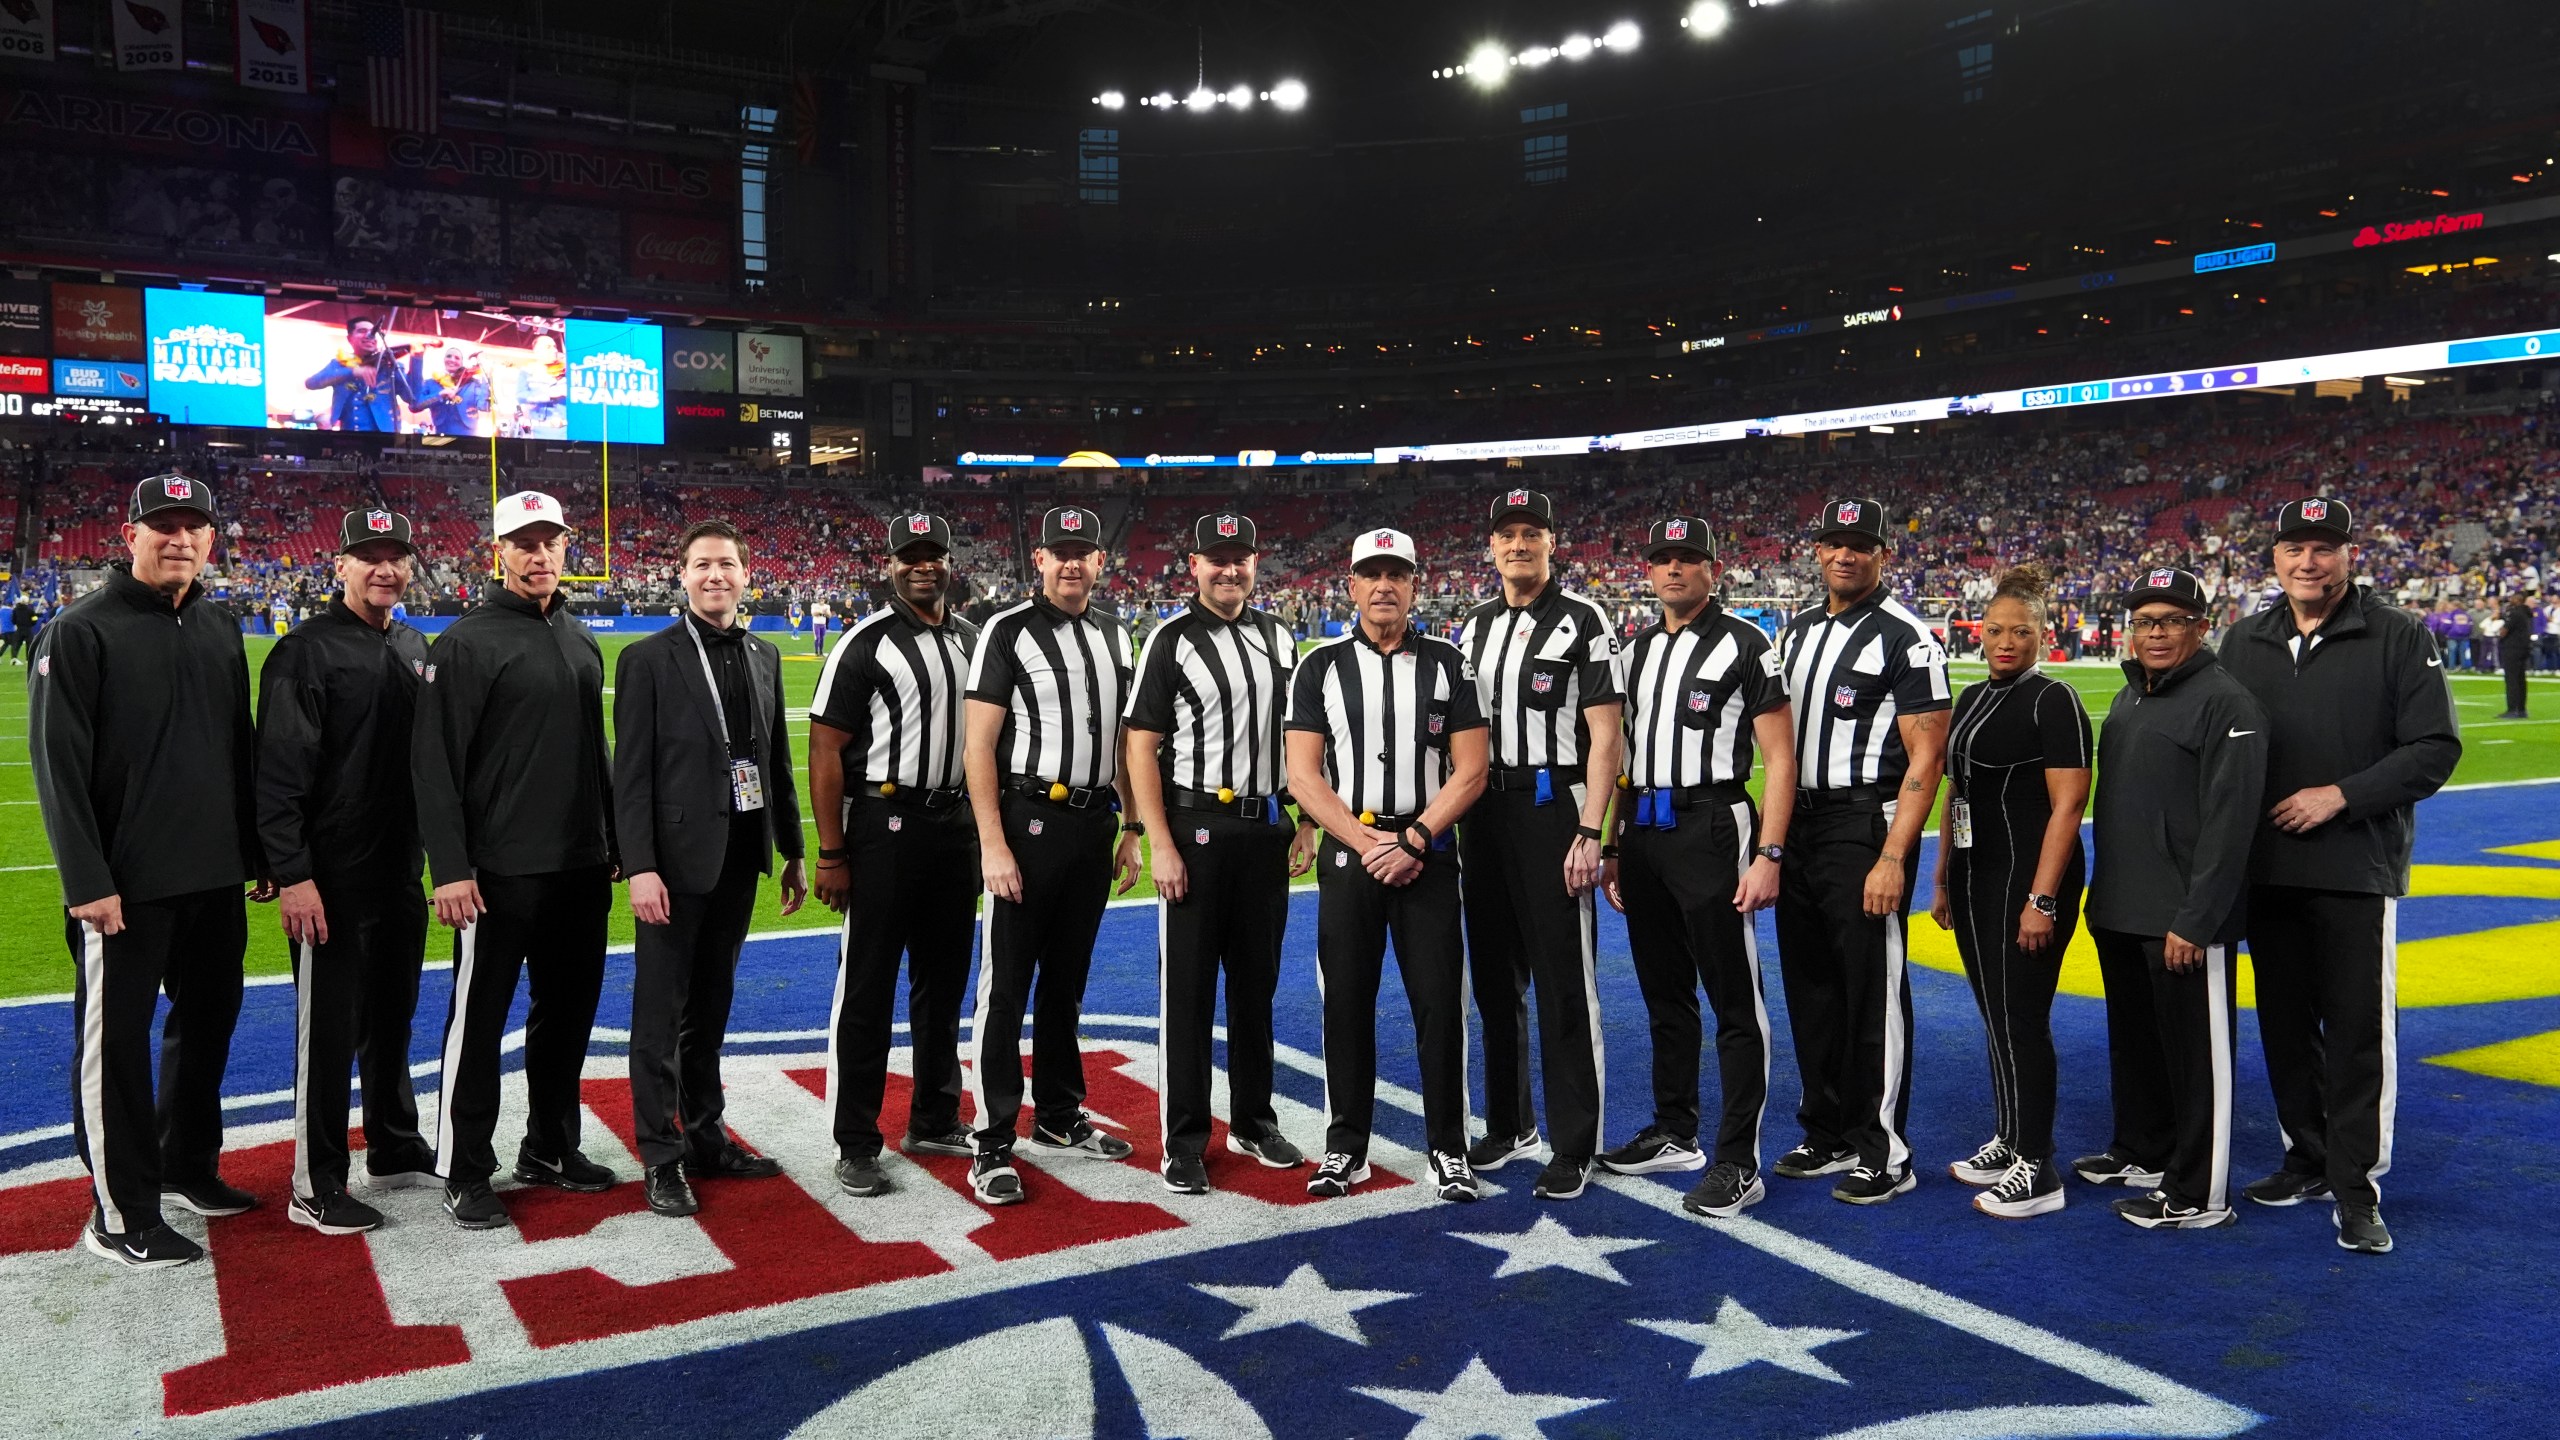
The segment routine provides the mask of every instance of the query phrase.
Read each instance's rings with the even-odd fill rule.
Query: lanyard
[[[698,630],[696,617],[688,611],[685,620],[686,630],[694,645],[720,726],[724,743],[734,749],[735,741],[728,727],[723,699],[715,673],[708,659],[707,648]],[[749,745],[752,751],[752,736]]]

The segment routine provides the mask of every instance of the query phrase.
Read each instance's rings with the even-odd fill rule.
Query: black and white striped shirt
[[[1794,616],[1781,638],[1782,665],[1795,712],[1800,787],[1814,790],[1899,785],[1909,761],[1896,724],[1900,716],[1950,709],[1951,693],[1945,653],[1919,616],[1891,597],[1881,584],[1869,596],[1835,615],[1821,601]]]
[[[1470,611],[1458,640],[1477,682],[1480,704],[1490,726],[1490,763],[1497,767],[1579,767],[1589,744],[1585,707],[1618,701],[1613,628],[1596,604],[1551,582],[1529,606],[1513,608],[1500,595]]]
[[[1161,757],[1167,785],[1201,791],[1231,790],[1238,796],[1275,796],[1286,787],[1281,725],[1297,654],[1293,634],[1268,614],[1247,607],[1229,622],[1195,600],[1151,632],[1141,653],[1125,719],[1130,728],[1166,735]]]
[[[1753,765],[1755,718],[1789,703],[1776,652],[1759,628],[1712,603],[1676,634],[1657,622],[1640,631],[1619,658],[1628,745],[1626,772],[1632,785],[1645,788],[1682,788],[1747,781]]]
[[[850,733],[842,755],[847,787],[893,783],[903,787],[946,790],[963,784],[962,705],[977,628],[949,610],[941,626],[928,624],[912,607],[894,597],[846,631],[830,651],[810,707],[810,720]]]
[[[1359,626],[1308,653],[1294,681],[1287,729],[1326,735],[1326,779],[1353,812],[1410,817],[1421,813],[1438,793],[1448,773],[1450,736],[1486,725],[1460,649],[1448,642],[1416,633],[1408,634],[1393,653],[1380,651]]]
[[[995,749],[1003,775],[1086,788],[1109,786],[1117,775],[1119,721],[1133,667],[1129,628],[1117,617],[1090,604],[1080,615],[1069,615],[1041,596],[995,613],[980,634],[969,679],[969,698],[1007,706],[1007,717]]]

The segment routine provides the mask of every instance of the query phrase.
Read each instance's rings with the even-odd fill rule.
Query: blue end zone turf
[[[425,1191],[388,1196],[392,1225],[363,1241],[216,1226],[213,1265],[159,1276],[119,1275],[62,1244],[58,1210],[78,1204],[66,1124],[68,1006],[48,1001],[0,1009],[0,1337],[19,1358],[0,1381],[0,1411],[67,1434],[122,1432],[185,1413],[171,1433],[415,1436],[1046,1434],[1843,1434],[2360,1434],[2414,1427],[2543,1434],[2560,1388],[2551,1357],[2560,1244],[2538,1214],[2560,1172],[2560,1097],[2542,1085],[2425,1062],[2560,1028],[2560,877],[2549,786],[2446,793],[2423,808],[2419,860],[2422,882],[2403,908],[2398,1143],[2385,1198],[2400,1251],[2380,1260],[2337,1249],[2325,1205],[2245,1212],[2219,1232],[2141,1233],[2107,1213],[2108,1192],[2072,1182],[2065,1212],[2020,1225],[1982,1218],[1943,1170],[1987,1136],[1991,1110],[1977,1014],[1960,977],[1915,965],[1914,1193],[1873,1211],[1833,1203],[1825,1183],[1780,1181],[1742,1223],[1705,1224],[1677,1210],[1690,1175],[1607,1181],[1571,1205],[1533,1202],[1527,1163],[1491,1175],[1500,1193],[1462,1207],[1386,1179],[1343,1202],[1283,1203],[1301,1179],[1224,1165],[1206,1202],[1165,1195],[1141,1166],[1065,1165],[1034,1175],[1036,1202],[990,1218],[944,1173],[892,1158],[899,1194],[876,1203],[835,1196],[816,1080],[832,983],[832,935],[769,937],[748,946],[733,1021],[732,1124],[791,1166],[793,1189],[707,1188],[700,1222],[647,1216],[626,1185],[589,1207],[524,1204],[521,1235],[467,1236],[441,1224]],[[1152,1142],[1153,911],[1127,906],[1107,917],[1088,998],[1098,1112]],[[229,1069],[235,1156],[271,1153],[290,1107],[292,988],[251,987]],[[1294,899],[1279,1013],[1283,1128],[1312,1147],[1321,1103],[1311,892]],[[1647,1120],[1649,1043],[1619,921],[1604,912],[1600,966],[1613,1141]],[[2108,1138],[2102,1003],[2066,994],[2056,1005],[2064,1157]],[[1391,968],[1381,1003],[1380,1167],[1410,1183],[1421,1176],[1409,1014]],[[636,1177],[614,1113],[630,961],[613,960],[590,1077],[589,1153]],[[2280,1155],[2253,1024],[2242,1014],[2233,1181],[2272,1169]],[[1793,1141],[1795,1079],[1772,937],[1762,921],[1777,1049],[1763,1163]],[[259,1352],[253,1325],[322,1323],[296,1365],[223,1366]],[[427,975],[414,1056],[433,1062],[446,1001],[446,972]],[[282,1311],[250,1286],[265,1265],[292,1298]],[[2496,929],[2505,951],[2475,955],[2464,937]]]

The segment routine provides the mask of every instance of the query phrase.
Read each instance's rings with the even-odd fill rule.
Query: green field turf
[[[26,753],[27,709],[23,670],[0,677],[0,998],[65,992],[71,981],[57,884],[36,804]],[[2560,775],[2560,717],[2512,723],[2493,720],[2504,704],[2501,683],[2496,677],[2457,675],[2454,682],[2465,730],[2465,751],[2455,782],[2490,783]],[[251,973],[280,973],[288,968],[286,947],[270,907],[253,907],[248,965]],[[784,636],[786,694],[795,711],[806,708],[820,672],[804,636]],[[2101,716],[2122,678],[2112,667],[2060,666],[2051,671],[2079,689],[2094,716]],[[756,930],[831,926],[837,918],[814,902],[786,920],[769,885],[756,913]],[[2560,715],[2560,682],[2542,681],[2534,685],[2534,705],[2546,714]],[[610,933],[617,944],[631,940],[633,921],[618,892]],[[273,642],[254,637],[247,643],[254,672]],[[1981,665],[1961,662],[1954,668],[1959,684],[1982,677]],[[608,674],[615,654],[633,639],[604,637]],[[439,929],[429,940],[431,958],[447,953],[447,933]],[[1138,894],[1151,893],[1143,879]]]

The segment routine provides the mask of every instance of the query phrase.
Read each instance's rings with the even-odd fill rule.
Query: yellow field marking
[[[2560,1031],[2553,1031],[2429,1058],[2428,1063],[2491,1077],[2560,1088]]]

